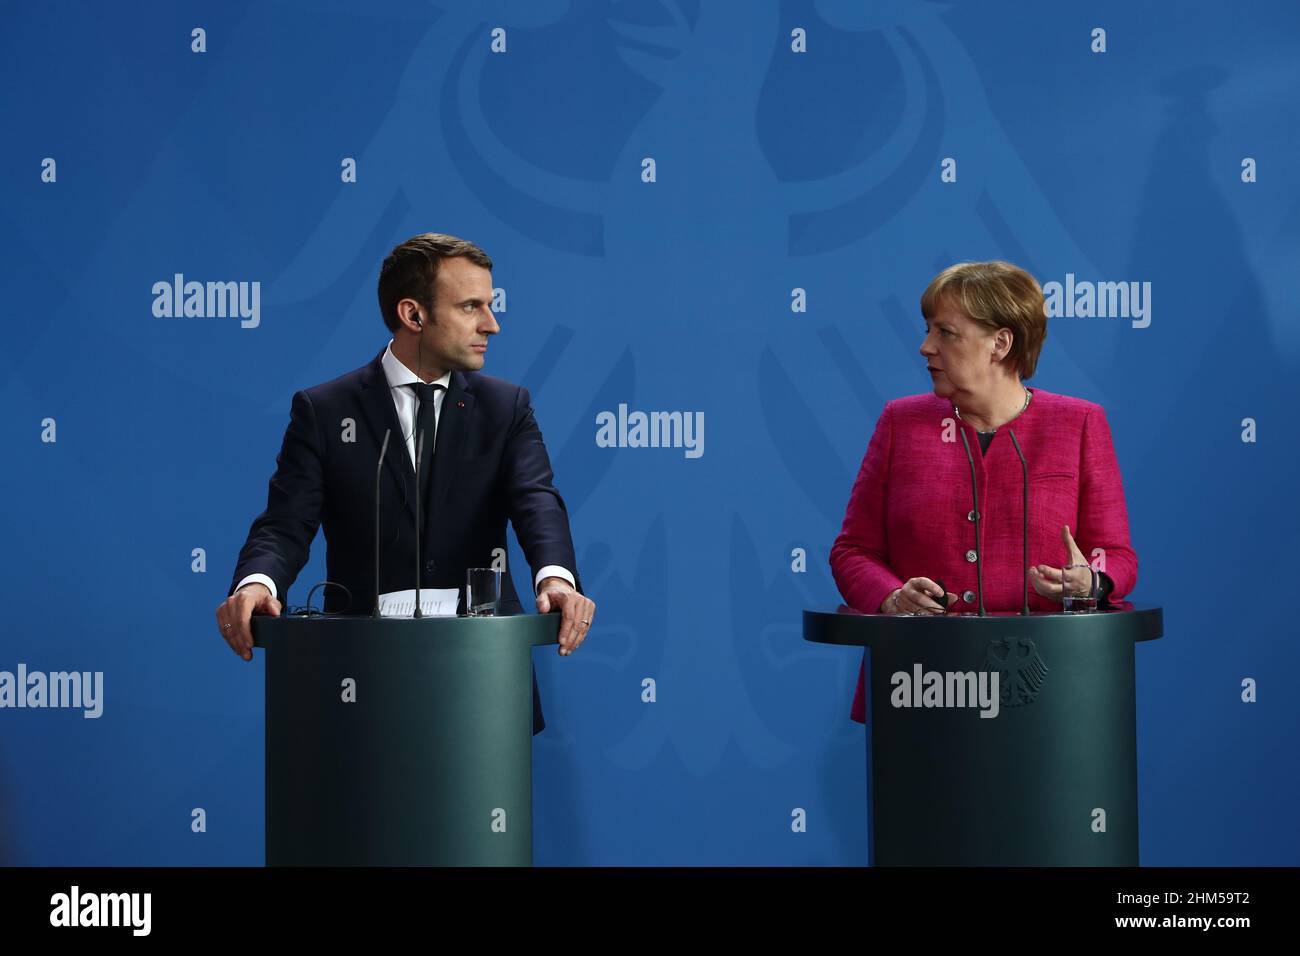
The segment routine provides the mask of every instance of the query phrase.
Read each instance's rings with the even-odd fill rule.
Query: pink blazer
[[[1095,403],[1031,387],[1032,401],[1021,415],[999,429],[983,455],[974,428],[956,417],[951,401],[929,393],[888,401],[879,417],[850,496],[841,530],[828,558],[838,589],[848,606],[865,613],[878,613],[882,601],[908,578],[919,576],[942,580],[947,590],[959,596],[949,612],[977,612],[976,584],[975,541],[970,470],[958,429],[966,432],[978,479],[984,601],[988,611],[1013,611],[1021,609],[1024,579],[1022,466],[1007,431],[1013,428],[1029,466],[1029,565],[1045,563],[1059,566],[1068,556],[1060,531],[1067,523],[1086,560],[1113,579],[1112,601],[1132,591],[1137,579],[1137,557],[1131,546],[1122,481],[1104,409]],[[865,723],[865,695],[861,671],[851,711],[852,719]],[[1060,604],[1037,594],[1029,585],[1030,611],[1059,611]]]

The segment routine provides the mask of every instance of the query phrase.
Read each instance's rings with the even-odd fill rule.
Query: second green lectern
[[[1086,614],[896,616],[858,613],[843,606],[834,611],[804,611],[805,640],[867,648],[867,722],[869,837],[873,863],[882,865],[1134,866],[1138,864],[1138,799],[1136,737],[1135,644],[1162,636],[1162,609],[1125,603],[1112,610]]]

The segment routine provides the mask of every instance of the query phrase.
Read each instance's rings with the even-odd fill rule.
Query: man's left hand
[[[543,580],[538,588],[536,603],[538,612],[544,614],[559,610],[562,614],[558,635],[560,656],[566,656],[576,650],[584,641],[594,617],[595,603],[579,593],[563,578],[551,577]]]

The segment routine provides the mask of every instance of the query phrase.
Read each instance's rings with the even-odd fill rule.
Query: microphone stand
[[[391,434],[391,429],[386,429],[376,469],[375,490],[375,601],[373,613],[373,617],[380,618],[380,578],[379,567],[380,545],[380,485],[383,463]]]
[[[981,515],[980,515],[976,472],[970,447],[964,427],[959,429],[970,468],[972,483],[974,521],[975,525],[976,549],[977,589],[979,604],[979,616],[983,617],[988,615],[985,608],[982,586],[982,552],[980,530]]]
[[[1030,615],[1028,599],[1028,473],[1027,462],[1013,430],[1008,428],[1009,435],[1022,464],[1023,488],[1023,530],[1022,575],[1023,599],[1022,609],[1020,613],[1025,616]]]

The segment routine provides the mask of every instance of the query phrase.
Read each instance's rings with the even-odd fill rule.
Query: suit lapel
[[[452,371],[449,389],[443,400],[438,423],[432,478],[433,484],[431,491],[433,505],[430,516],[435,524],[443,514],[451,487],[455,480],[458,462],[462,456],[466,435],[471,423],[474,409],[474,396],[467,388],[466,377],[459,371]]]
[[[364,416],[374,436],[376,449],[381,447],[386,429],[391,431],[384,467],[392,477],[401,491],[409,514],[414,519],[414,504],[415,474],[406,445],[405,437],[398,420],[396,410],[382,363],[383,350],[366,368],[360,397]]]

